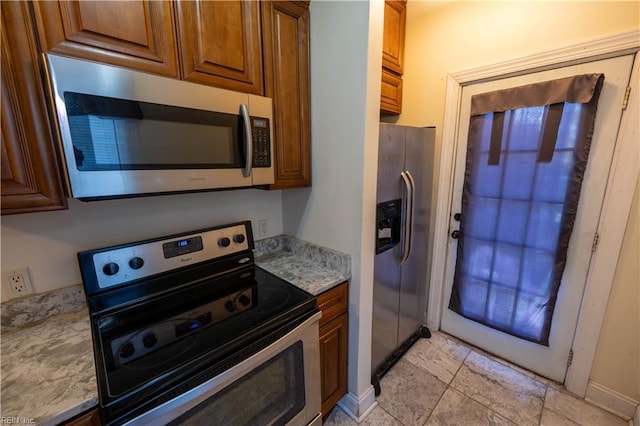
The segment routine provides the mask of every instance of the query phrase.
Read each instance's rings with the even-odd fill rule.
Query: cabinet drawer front
[[[319,295],[317,299],[318,305],[322,312],[322,317],[320,321],[320,326],[329,322],[347,310],[348,306],[348,284],[345,282]]]

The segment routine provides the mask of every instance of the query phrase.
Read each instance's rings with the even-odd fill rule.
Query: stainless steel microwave
[[[273,157],[272,101],[268,98],[220,89],[103,64],[48,54],[44,58],[49,91],[69,196],[85,200],[129,197],[133,196],[267,185],[274,182]]]

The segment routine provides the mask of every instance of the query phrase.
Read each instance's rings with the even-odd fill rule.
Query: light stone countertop
[[[98,398],[89,317],[81,285],[23,298],[2,304],[2,332],[0,336],[0,366],[1,397],[0,417],[16,424],[56,425],[98,405]],[[257,265],[270,272],[315,295],[350,279],[350,256],[286,236],[279,236],[256,242],[254,253]]]
[[[11,331],[3,331],[1,337],[1,416],[17,418],[13,423],[20,424],[55,425],[97,405],[98,397],[88,310],[85,308],[74,312],[60,314],[41,321],[34,325]]]
[[[348,280],[349,276],[341,272],[329,268],[315,260],[305,258],[295,253],[288,252],[283,250],[257,258],[256,265],[316,296],[321,293]]]

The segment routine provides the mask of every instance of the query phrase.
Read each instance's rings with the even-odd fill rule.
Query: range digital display
[[[163,253],[165,258],[170,258],[183,255],[194,252],[203,250],[202,238],[199,236],[189,238],[177,240],[165,243],[162,245],[163,249]]]

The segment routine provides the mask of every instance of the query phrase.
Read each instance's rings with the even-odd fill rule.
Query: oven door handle
[[[247,177],[251,176],[253,159],[253,146],[252,133],[249,112],[246,104],[240,104],[240,109],[243,119],[245,127],[245,166],[243,170],[243,176]]]

